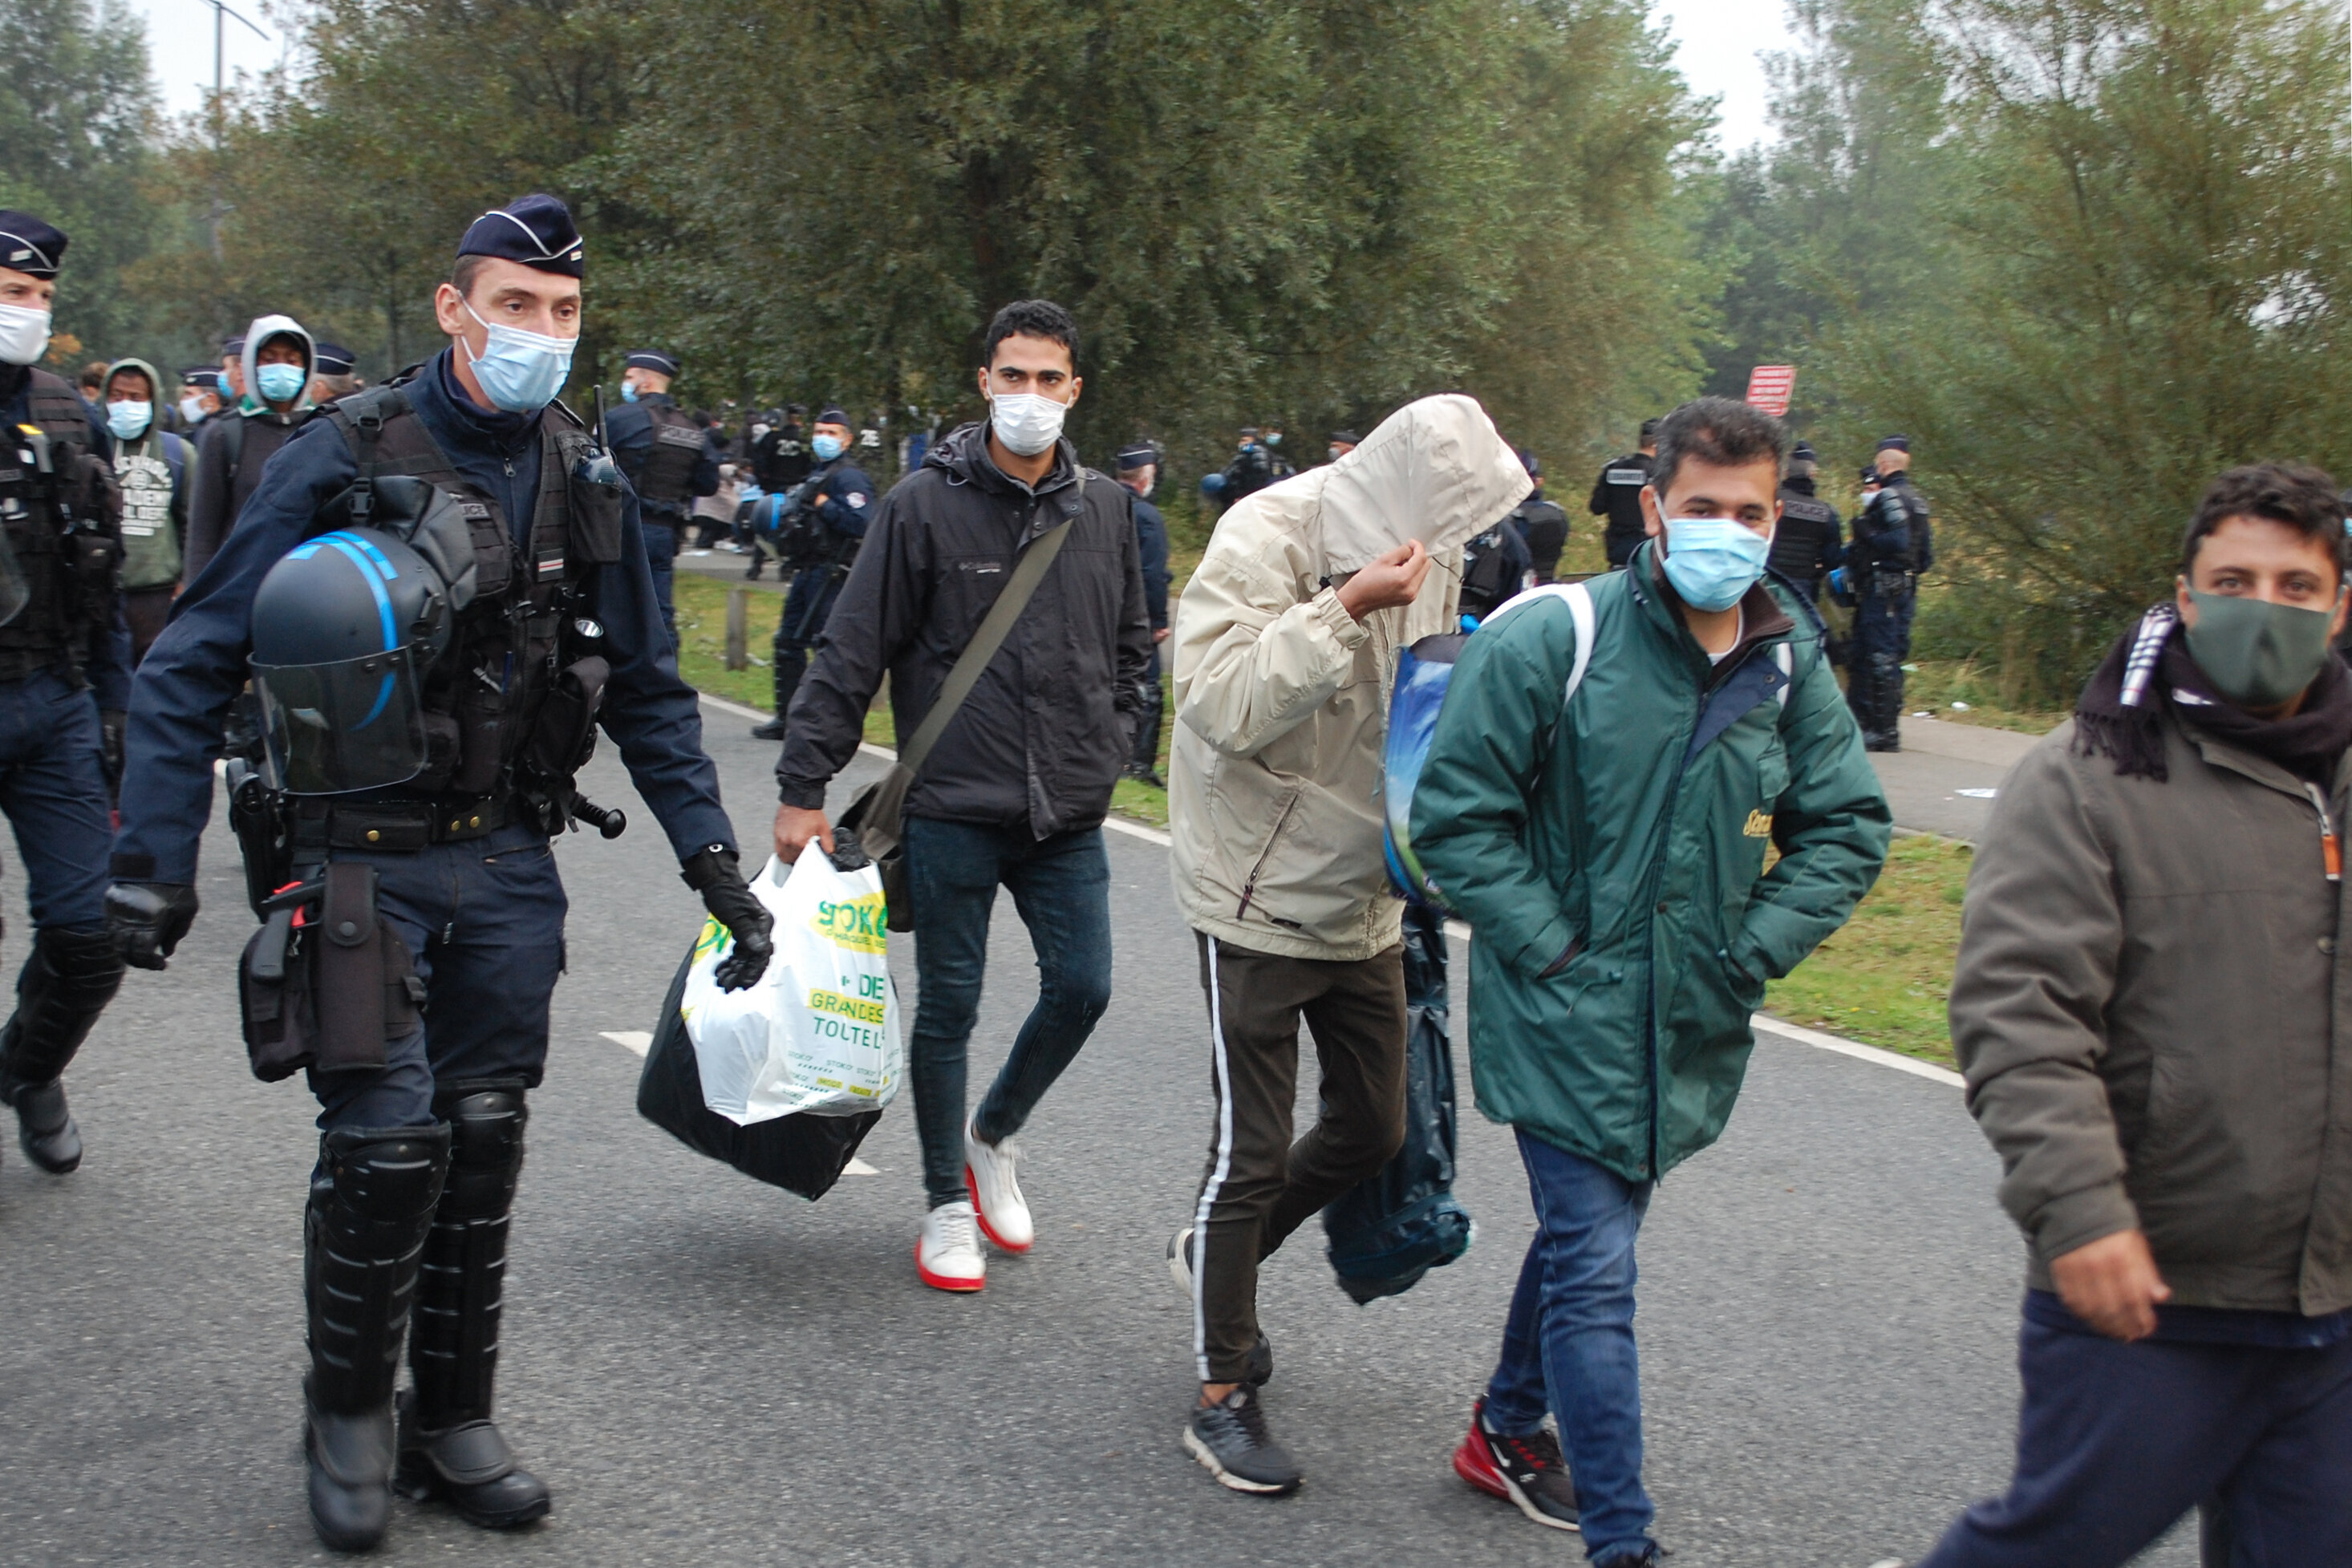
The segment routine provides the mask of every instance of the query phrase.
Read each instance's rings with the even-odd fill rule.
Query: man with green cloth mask
[[[2064,725],[2028,754],[2004,784],[1974,859],[1948,1010],[1969,1107],[2003,1162],[1999,1197],[2029,1242],[2016,1469],[2008,1493],[1969,1507],[1925,1562],[1928,1568],[2105,1568],[2131,1559],[2193,1506],[2204,1511],[2206,1563],[2252,1568],[2352,1561],[2352,973],[2339,835],[2352,783],[2352,677],[2329,645],[2347,620],[2345,507],[2334,480],[2308,465],[2268,464],[2233,469],[2213,482],[2188,526],[2176,593],[2120,636]]]

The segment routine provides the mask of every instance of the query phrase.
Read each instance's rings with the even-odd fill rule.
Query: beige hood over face
[[[1355,449],[1329,465],[1308,470],[1246,497],[1234,508],[1266,507],[1297,514],[1319,546],[1327,575],[1349,574],[1412,538],[1434,555],[1457,546],[1498,521],[1532,490],[1532,481],[1478,402],[1465,394],[1443,394],[1416,400],[1384,419]]]

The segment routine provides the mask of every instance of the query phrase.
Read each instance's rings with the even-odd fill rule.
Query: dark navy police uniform
[[[606,424],[611,453],[637,494],[646,553],[664,625],[675,642],[674,565],[682,532],[688,525],[693,499],[716,494],[719,485],[719,453],[709,434],[679,410],[667,393],[645,393],[607,412]]]
[[[811,541],[804,551],[782,563],[793,575],[772,644],[776,725],[782,725],[814,647],[825,626],[871,520],[877,498],[872,482],[845,455],[819,465],[809,474],[800,505],[814,527],[804,531]]]
[[[34,1163],[55,1175],[74,1170],[81,1160],[81,1141],[68,1109],[61,1076],[120,984],[123,964],[108,932],[104,907],[108,799],[103,757],[130,698],[130,640],[121,603],[121,497],[110,460],[110,438],[70,383],[36,368],[0,363],[0,406],[8,426],[0,451],[0,526],[17,567],[6,601],[16,608],[0,624],[0,805],[16,834],[36,935],[17,981],[16,1009],[0,1031],[0,1101],[16,1111],[21,1145]],[[0,211],[0,267],[54,278],[68,241],[61,233],[24,213]]]
[[[1898,750],[1904,688],[1903,663],[1908,658],[1917,578],[1933,565],[1930,507],[1905,473],[1891,475],[1854,518],[1852,542],[1846,552],[1847,579],[1856,597],[1849,669],[1849,697],[1870,750]]]

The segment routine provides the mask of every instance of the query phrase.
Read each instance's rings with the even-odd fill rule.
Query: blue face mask
[[[621,387],[621,395],[624,402],[633,403],[638,401],[639,393],[636,383],[625,382]]]
[[[299,395],[309,378],[306,370],[299,364],[271,363],[257,367],[255,378],[259,395],[267,403],[290,402]]]
[[[567,380],[576,340],[556,338],[484,321],[467,304],[467,312],[486,328],[486,347],[477,355],[465,344],[476,378],[494,406],[509,413],[535,413],[553,400]]]
[[[812,451],[820,462],[830,462],[840,456],[845,449],[845,443],[840,438],[827,434],[814,436],[811,443]]]
[[[122,401],[107,403],[106,421],[110,432],[119,439],[127,441],[137,438],[147,428],[152,420],[152,405],[151,402]]]
[[[1733,518],[1670,518],[1665,521],[1664,572],[1677,594],[1692,608],[1717,612],[1733,607],[1761,575],[1769,552],[1770,538]]]

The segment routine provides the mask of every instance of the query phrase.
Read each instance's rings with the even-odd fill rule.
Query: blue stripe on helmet
[[[355,564],[370,589],[379,611],[386,654],[400,649],[393,609],[383,580],[368,556],[379,555],[367,541],[341,531],[324,536],[316,543],[331,546]],[[382,715],[387,706],[394,685],[394,675],[388,671],[383,680],[373,706],[353,728],[365,728]]]

